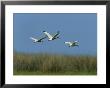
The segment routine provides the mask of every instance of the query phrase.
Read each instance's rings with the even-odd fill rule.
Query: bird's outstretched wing
[[[31,37],[29,38],[34,41],[38,41],[38,39]]]
[[[38,39],[31,37],[29,38],[35,41],[39,40]]]
[[[53,37],[53,38],[57,37],[60,33],[59,30]]]
[[[51,36],[48,32],[44,31],[43,31],[46,36],[51,39],[52,37],[53,39],[52,34]]]
[[[73,44],[70,42],[64,42],[65,44],[71,46]]]

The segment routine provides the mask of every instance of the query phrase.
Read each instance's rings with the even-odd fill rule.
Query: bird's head
[[[58,35],[55,39],[60,38]]]

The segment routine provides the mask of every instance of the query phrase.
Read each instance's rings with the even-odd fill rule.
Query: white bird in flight
[[[31,41],[32,39],[34,43],[39,42],[43,42],[43,38],[44,39],[47,37],[43,37],[39,39],[33,38],[35,37],[30,37]]]
[[[70,47],[79,46],[79,45],[78,41],[75,41],[71,42],[63,42]]]
[[[49,34],[48,32],[44,31],[42,32],[47,36],[49,41],[54,40],[58,38],[60,37],[58,36],[60,32],[58,31],[54,36]]]

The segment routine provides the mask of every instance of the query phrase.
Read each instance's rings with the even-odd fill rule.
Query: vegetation
[[[61,55],[55,55],[43,53],[33,54],[16,53],[14,53],[14,60],[13,58],[14,62],[13,63],[14,75],[96,75],[97,73],[97,61],[96,56],[77,56]]]

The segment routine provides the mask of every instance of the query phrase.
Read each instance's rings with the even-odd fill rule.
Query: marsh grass
[[[13,66],[14,71],[14,75],[96,75],[97,73],[97,61],[96,56],[74,56],[64,55],[50,54],[44,53],[30,54],[18,53],[14,53]]]

